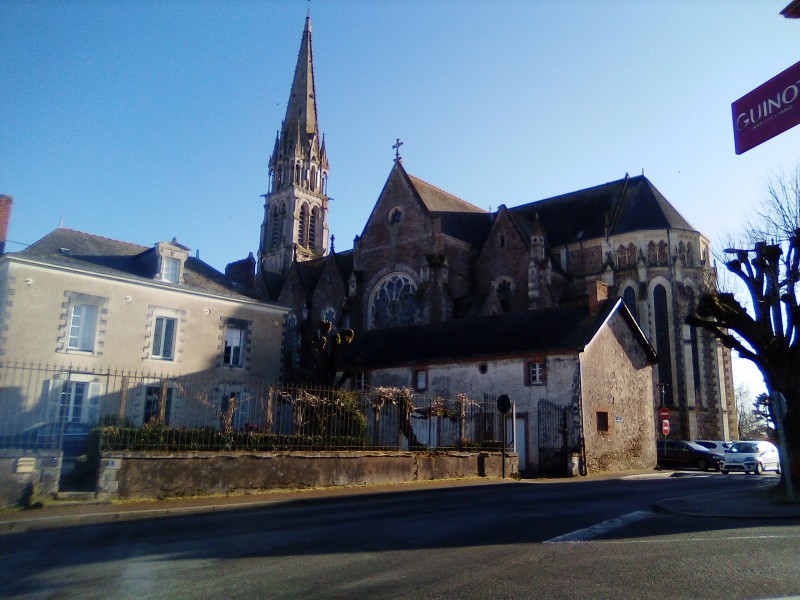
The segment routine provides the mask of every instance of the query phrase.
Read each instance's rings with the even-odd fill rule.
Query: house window
[[[610,431],[609,416],[608,412],[604,411],[596,411],[597,431],[600,433],[609,433]]]
[[[428,371],[424,369],[414,371],[414,388],[419,391],[425,391],[428,387]]]
[[[544,361],[532,361],[527,364],[527,385],[543,385],[545,382],[545,365]]]
[[[168,317],[156,317],[153,335],[153,344],[152,357],[164,360],[173,360],[174,356],[174,348],[176,324],[177,319]]]
[[[179,283],[180,265],[180,260],[175,258],[165,257],[162,260],[162,280],[171,283]]]
[[[366,372],[360,371],[362,372],[356,372],[354,378],[354,390],[367,390],[366,377]]]
[[[62,421],[67,422],[80,422],[83,416],[89,383],[83,382],[65,382],[62,388],[60,400],[60,416]]]
[[[98,306],[76,304],[72,306],[70,318],[69,327],[68,348],[72,350],[91,352],[94,350],[98,312]]]
[[[244,349],[246,333],[244,328],[231,326],[225,327],[224,343],[223,364],[227,366],[238,367],[244,366]]]
[[[148,423],[152,421],[160,422],[163,409],[163,423],[168,424],[170,420],[170,416],[172,395],[172,388],[163,388],[161,386],[145,386],[145,410],[143,418],[143,423]],[[165,403],[162,410],[161,398],[162,388],[166,393]]]

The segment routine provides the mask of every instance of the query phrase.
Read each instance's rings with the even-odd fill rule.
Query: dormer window
[[[174,238],[171,242],[161,242],[156,244],[155,248],[158,259],[158,266],[155,278],[160,281],[175,284],[179,284],[183,282],[184,265],[188,257],[188,253],[190,249],[178,243]]]
[[[161,271],[162,280],[171,283],[179,283],[180,265],[180,260],[173,258],[164,258],[162,261],[162,273]]]

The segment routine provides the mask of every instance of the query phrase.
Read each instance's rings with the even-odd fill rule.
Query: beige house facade
[[[24,251],[0,257],[1,326],[0,357],[6,371],[0,404],[3,434],[14,433],[37,423],[78,422],[93,425],[114,418],[137,426],[156,419],[176,427],[212,425],[232,394],[243,394],[246,380],[277,381],[282,376],[281,353],[286,309],[261,301],[226,280],[223,275],[190,254],[189,249],[174,240],[145,247],[59,227]],[[29,369],[37,385],[7,385],[10,372]],[[209,381],[202,391],[190,392],[182,381]],[[190,408],[200,400],[200,408]]]

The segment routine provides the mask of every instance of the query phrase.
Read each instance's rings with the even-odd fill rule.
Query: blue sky
[[[311,5],[318,109],[330,159],[331,230],[338,250],[348,249],[361,230],[392,166],[394,140],[401,137],[403,162],[408,172],[486,209],[521,204],[643,172],[692,224],[714,240],[738,230],[773,172],[800,163],[800,126],[740,156],[734,155],[730,103],[800,60],[800,22],[779,16],[788,0],[662,1],[479,2],[474,0],[384,2],[315,0]],[[0,59],[0,79],[4,84],[0,126],[0,192],[15,197],[7,250],[19,250],[59,225],[148,246],[174,236],[218,269],[257,250],[269,156],[284,113],[308,3],[303,1],[23,2],[3,0],[0,5],[4,36]]]

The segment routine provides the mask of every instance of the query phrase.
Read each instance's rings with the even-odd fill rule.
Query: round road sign
[[[670,432],[670,425],[669,421],[665,419],[665,420],[662,421],[662,433],[667,436]]]
[[[665,420],[669,418],[670,414],[669,408],[663,407],[659,409],[659,415],[662,420]]]
[[[497,406],[499,411],[504,414],[510,410],[511,406],[511,402],[509,396],[503,394],[497,398]]]

